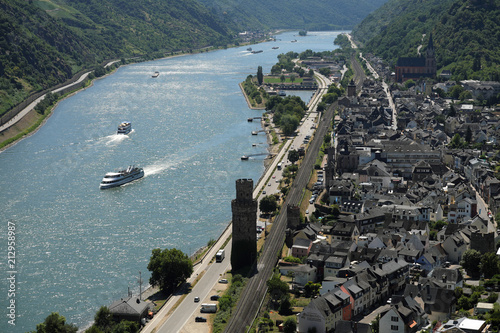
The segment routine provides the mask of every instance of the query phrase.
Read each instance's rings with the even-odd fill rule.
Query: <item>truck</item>
[[[211,303],[205,303],[201,304],[200,312],[203,313],[216,313],[217,311],[217,304]]]
[[[277,170],[281,170],[282,168],[282,163],[281,162],[277,164]]]
[[[222,262],[224,260],[225,256],[225,250],[223,249],[221,249],[217,252],[216,257],[216,262]]]

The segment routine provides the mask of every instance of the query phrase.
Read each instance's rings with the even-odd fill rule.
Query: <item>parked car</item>
[[[200,300],[200,298],[198,297],[194,297],[194,302],[199,302]]]
[[[204,317],[198,317],[200,316],[196,317],[195,318],[195,322],[205,322],[208,320]]]
[[[226,279],[221,279],[217,282],[224,284],[227,284],[228,282],[228,280]]]
[[[210,298],[210,300],[212,300],[216,301],[221,297],[218,295],[212,295]]]

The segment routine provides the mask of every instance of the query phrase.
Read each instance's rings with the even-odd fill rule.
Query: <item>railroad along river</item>
[[[241,155],[265,153],[268,147],[264,134],[251,135],[252,131],[261,129],[259,122],[248,122],[247,118],[260,116],[263,111],[249,109],[238,85],[249,75],[256,75],[258,66],[268,73],[280,53],[331,50],[337,47],[332,43],[339,32],[309,32],[308,37],[299,37],[297,32],[287,32],[277,36],[278,40],[251,46],[262,53],[250,54],[246,46],[123,66],[111,75],[96,81],[92,86],[60,102],[47,122],[34,134],[0,153],[0,249],[3,253],[0,281],[2,317],[0,324],[0,332],[25,332],[34,330],[51,312],[57,312],[81,329],[89,326],[98,308],[126,296],[129,289],[136,295],[139,291],[138,277],[141,271],[145,288],[149,278],[147,266],[153,248],[177,248],[191,255],[211,239],[217,239],[231,219],[231,201],[235,196],[235,179],[252,178],[256,184],[264,170],[263,156],[241,162]],[[99,183],[106,173],[130,165],[142,167],[146,173],[143,178],[123,186],[105,190],[99,190]],[[133,130],[127,135],[116,135],[117,126],[123,121],[131,121]],[[297,92],[307,103],[312,92]],[[156,70],[161,74],[155,78],[151,77]]]

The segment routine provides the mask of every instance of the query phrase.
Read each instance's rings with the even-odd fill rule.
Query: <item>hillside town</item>
[[[292,289],[300,294],[312,283],[320,283],[318,293],[297,317],[298,332],[376,332],[372,327],[375,321],[379,332],[489,332],[491,326],[482,315],[493,310],[493,305],[498,297],[492,276],[499,273],[497,253],[498,232],[494,217],[500,206],[500,185],[496,171],[500,122],[498,107],[479,106],[472,100],[486,100],[500,93],[500,83],[472,81],[449,82],[444,72],[440,81],[427,90],[428,80],[419,80],[403,89],[401,85],[393,85],[388,96],[380,80],[366,79],[359,90],[352,81],[346,96],[339,99],[332,140],[322,171],[316,172],[322,192],[314,202],[315,212],[302,224],[294,224],[289,216],[286,242],[291,256],[304,259],[302,264],[281,260],[278,268],[282,276],[292,276]],[[379,76],[391,79],[391,74],[379,59],[369,55],[368,59]],[[468,101],[439,96],[458,86],[467,93]],[[476,261],[476,270],[470,268],[470,253],[479,253],[482,270]],[[492,257],[496,265],[493,272],[486,270],[486,259]],[[472,304],[462,305],[473,296]]]

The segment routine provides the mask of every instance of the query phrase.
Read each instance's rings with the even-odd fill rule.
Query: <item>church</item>
[[[404,82],[410,79],[417,80],[421,78],[435,77],[437,68],[435,55],[435,51],[433,43],[432,35],[430,35],[429,41],[427,47],[425,56],[413,57],[400,57],[397,62],[395,69],[395,78],[396,82]]]

